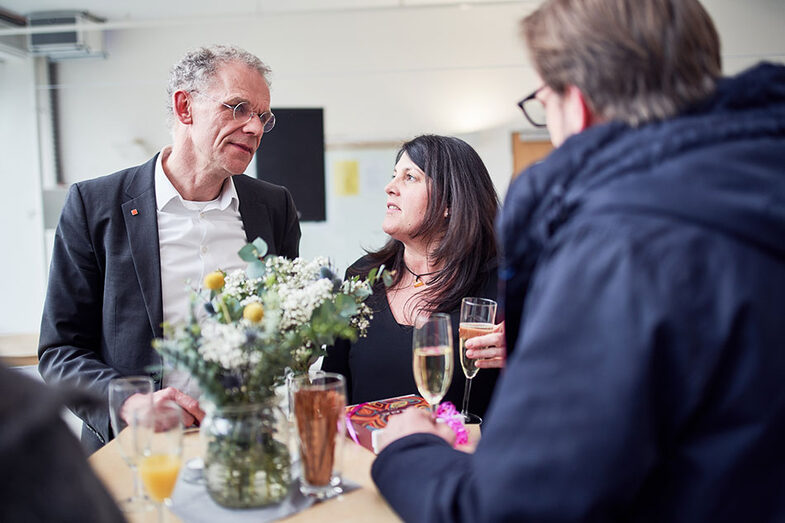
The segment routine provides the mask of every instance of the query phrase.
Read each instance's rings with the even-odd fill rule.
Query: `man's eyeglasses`
[[[537,94],[546,86],[543,85],[526,97],[521,100],[517,104],[526,118],[534,127],[541,128],[546,127],[546,121],[545,108],[542,102],[537,98]]]
[[[231,105],[216,99],[204,93],[194,91],[194,93],[203,96],[232,110],[233,120],[245,123],[255,116],[258,116],[263,126],[263,130],[266,134],[274,128],[276,122],[275,115],[270,111],[266,111],[262,113],[253,112],[249,103],[244,101],[235,105]]]

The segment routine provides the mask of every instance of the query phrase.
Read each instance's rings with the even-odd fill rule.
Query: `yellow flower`
[[[204,281],[204,285],[207,289],[214,290],[218,290],[223,287],[225,282],[224,278],[224,274],[220,271],[214,271],[205,276]]]
[[[252,302],[245,306],[243,312],[243,317],[247,320],[252,322],[257,323],[261,321],[264,315],[264,310],[261,304],[256,302]]]

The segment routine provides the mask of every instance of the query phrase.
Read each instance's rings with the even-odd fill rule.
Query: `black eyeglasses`
[[[537,99],[537,95],[545,86],[543,85],[521,100],[517,104],[526,118],[534,127],[541,128],[546,127],[546,123],[545,108],[541,101]]]
[[[249,103],[244,101],[231,105],[216,99],[204,93],[194,91],[194,93],[203,96],[232,110],[233,119],[245,123],[255,116],[258,116],[263,126],[264,133],[271,131],[274,127],[276,122],[275,115],[270,111],[266,111],[262,113],[256,113],[252,111]]]

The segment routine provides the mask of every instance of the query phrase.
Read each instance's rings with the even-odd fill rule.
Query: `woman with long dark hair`
[[[499,204],[495,190],[485,165],[471,146],[457,138],[424,134],[404,144],[397,155],[393,178],[385,188],[388,198],[383,230],[391,237],[383,247],[362,257],[347,270],[347,276],[366,276],[371,269],[383,265],[394,273],[392,285],[386,289],[380,282],[368,302],[375,312],[366,336],[353,343],[341,342],[329,349],[322,369],[346,375],[350,402],[359,403],[418,392],[412,372],[412,324],[419,313],[447,312],[451,314],[454,333],[454,378],[445,398],[460,408],[464,386],[457,346],[457,328],[461,299],[467,296],[496,298],[496,262],[497,252],[494,223]],[[483,416],[504,359],[504,339],[501,325],[494,333],[474,339],[470,344],[475,346],[473,355],[483,369],[473,380],[469,411]]]

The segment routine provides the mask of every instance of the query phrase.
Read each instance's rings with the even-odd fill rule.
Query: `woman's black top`
[[[410,394],[419,394],[413,375],[412,360],[412,346],[413,326],[397,324],[384,291],[380,290],[369,297],[366,303],[373,309],[373,317],[367,331],[367,336],[353,343],[339,339],[335,346],[329,348],[322,366],[322,370],[343,374],[347,381],[348,402],[354,404]],[[469,411],[483,417],[490,401],[494,386],[499,375],[499,369],[481,369],[472,380],[469,407]],[[452,402],[460,411],[464,392],[465,379],[460,362],[458,333],[459,309],[450,311],[453,327],[453,347],[454,361],[452,382],[443,400]],[[497,291],[497,278],[494,266],[477,286],[472,296],[496,299]],[[353,267],[363,263],[361,258]]]

